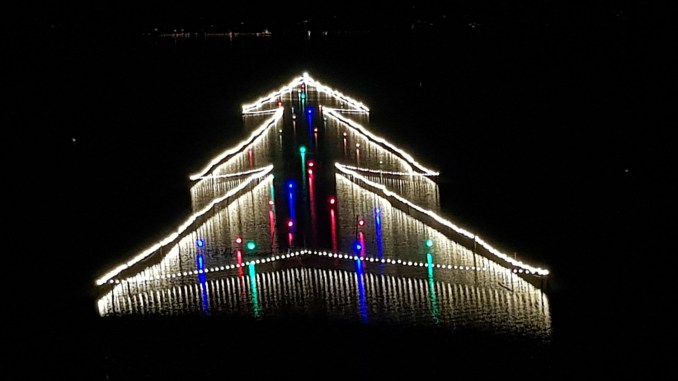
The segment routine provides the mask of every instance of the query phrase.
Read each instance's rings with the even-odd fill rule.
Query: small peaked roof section
[[[290,82],[279,89],[251,103],[242,106],[243,114],[251,114],[271,112],[272,109],[278,107],[278,100],[301,86],[308,88],[313,87],[319,92],[323,93],[345,103],[349,107],[349,111],[353,111],[369,113],[369,108],[362,103],[346,95],[319,82],[311,77],[306,72],[300,76],[295,78]]]
[[[246,149],[254,140],[282,119],[283,99],[290,99],[294,92],[302,88],[306,90],[312,90],[325,95],[333,100],[338,107],[323,106],[324,114],[360,134],[369,140],[393,153],[409,164],[412,172],[398,174],[412,174],[424,176],[438,176],[439,172],[426,168],[418,162],[409,154],[381,137],[376,135],[350,117],[349,114],[369,114],[369,109],[365,104],[350,97],[310,77],[307,72],[302,74],[282,87],[251,103],[242,106],[243,114],[261,117],[269,116],[251,133],[249,137],[239,143],[234,147],[225,150],[219,154],[200,170],[190,176],[190,180],[195,181],[205,177],[216,168],[230,158]]]

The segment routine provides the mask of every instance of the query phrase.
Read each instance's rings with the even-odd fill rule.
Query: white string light
[[[401,202],[431,217],[442,224],[452,229],[456,232],[469,238],[473,239],[492,254],[516,266],[534,273],[542,275],[548,275],[549,271],[545,269],[533,267],[515,259],[501,252],[490,245],[478,236],[460,227],[448,220],[443,218],[434,212],[423,208],[413,203],[388,189],[383,185],[373,182],[356,172],[339,163],[335,163],[335,167],[342,173],[353,176],[363,181],[371,186],[380,190],[386,195],[397,199]]]
[[[386,171],[359,167],[344,165],[344,167],[352,170],[364,172],[368,172],[376,174],[390,175],[399,176],[410,176],[414,175],[423,177],[427,175],[417,172],[402,172]]]
[[[191,181],[199,179],[215,166],[220,163],[226,158],[231,155],[240,152],[245,147],[256,139],[260,135],[282,118],[283,114],[283,108],[278,108],[273,116],[267,120],[259,127],[246,139],[238,143],[235,147],[225,150],[210,161],[210,163],[197,173],[190,176]]]
[[[253,174],[243,182],[232,189],[223,196],[213,200],[201,210],[190,216],[184,223],[180,225],[176,232],[172,233],[132,258],[132,259],[118,266],[111,270],[103,276],[96,280],[96,285],[101,285],[105,283],[111,278],[119,274],[124,270],[132,266],[146,258],[156,251],[161,247],[166,245],[172,242],[189,228],[195,221],[199,217],[207,213],[215,205],[231,197],[236,194],[247,186],[252,182],[270,173],[273,168],[273,164],[260,169],[258,173]]]
[[[261,107],[266,103],[275,102],[285,94],[290,93],[293,89],[298,87],[303,84],[307,86],[313,86],[319,91],[352,105],[359,112],[369,113],[369,109],[363,103],[345,95],[338,91],[322,84],[310,77],[307,73],[303,73],[303,75],[295,78],[290,82],[279,89],[270,93],[266,96],[260,98],[253,102],[242,106],[243,114],[247,114],[260,112],[262,111],[252,111]]]
[[[520,268],[519,272],[535,273],[548,276],[548,270],[533,267],[516,260],[494,248],[479,237],[428,210],[424,209],[391,191],[384,186],[373,182],[360,175],[357,171],[396,175],[410,175],[435,176],[439,173],[426,168],[414,160],[412,156],[382,138],[371,133],[361,125],[352,120],[339,115],[338,112],[360,112],[369,113],[369,109],[363,104],[337,91],[314,80],[305,73],[280,89],[250,104],[243,105],[243,114],[253,115],[274,113],[265,121],[246,139],[218,155],[199,172],[190,176],[191,180],[210,178],[219,178],[252,175],[222,197],[213,200],[205,207],[191,216],[174,232],[126,262],[114,268],[96,281],[97,286],[108,283],[121,283],[118,279],[111,279],[126,269],[143,260],[163,246],[172,242],[190,226],[196,219],[209,211],[213,206],[234,195],[253,181],[271,173],[273,165],[246,171],[221,175],[205,175],[213,168],[231,155],[241,152],[259,136],[283,117],[283,108],[254,111],[265,104],[276,100],[296,87],[302,84],[315,87],[318,91],[326,93],[355,107],[355,109],[340,109],[324,108],[327,115],[348,126],[369,139],[388,147],[421,171],[409,173],[382,171],[343,165],[335,162],[335,167],[342,173],[353,176],[382,191],[385,195],[393,197],[429,216],[460,234],[473,239],[491,253]],[[326,255],[317,251],[304,250],[266,259],[272,261],[304,254]],[[368,259],[387,263],[420,266],[430,266],[426,263],[403,263],[401,259]],[[362,260],[359,256],[337,253],[326,253],[330,256],[349,259]],[[183,274],[171,274],[172,278]],[[455,269],[464,267],[454,265]],[[219,271],[218,267],[210,271]],[[446,265],[449,270],[452,265]],[[260,263],[258,259],[255,263]]]
[[[366,136],[371,140],[375,141],[383,145],[396,152],[408,162],[419,169],[424,175],[433,176],[439,175],[439,172],[434,171],[427,168],[415,161],[413,157],[406,152],[390,143],[385,139],[375,135],[370,132],[361,125],[336,113],[333,109],[326,108],[325,114],[354,129]]]
[[[225,174],[217,175],[212,175],[202,176],[197,179],[218,178],[223,178],[238,177],[251,174],[252,173],[260,172],[263,169],[259,168],[256,168],[258,169],[253,169],[244,171]]]
[[[436,267],[444,270],[485,271],[489,271],[487,267],[466,266],[458,265],[429,263],[425,262],[403,261],[399,259],[383,258],[379,258],[368,256],[361,257],[357,255],[327,252],[312,251],[305,249],[300,251],[292,252],[282,256],[273,254],[269,257],[223,266],[211,268],[207,268],[203,270],[195,270],[188,272],[180,272],[163,275],[159,277],[147,276],[137,276],[126,279],[110,279],[106,282],[110,284],[131,283],[137,283],[158,280],[191,276],[206,273],[224,272],[229,270],[247,267],[247,266],[265,263],[271,263],[287,259],[302,255],[309,255],[324,256],[334,258],[346,259],[352,261],[360,261],[377,262],[400,266],[415,267]],[[518,273],[535,274],[528,270],[518,269],[511,272]]]

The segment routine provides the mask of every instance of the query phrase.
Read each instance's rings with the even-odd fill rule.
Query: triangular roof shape
[[[260,215],[269,217],[271,241],[281,239],[273,236],[280,230],[284,230],[282,209],[292,206],[292,198],[274,197],[275,193],[285,193],[288,179],[295,179],[306,187],[312,179],[311,163],[333,172],[328,182],[347,182],[385,203],[405,211],[446,237],[521,276],[540,277],[549,275],[548,270],[525,263],[496,249],[479,236],[440,215],[437,185],[430,178],[439,174],[415,160],[411,155],[387,140],[374,134],[365,126],[369,121],[369,108],[361,102],[323,84],[304,73],[280,88],[253,102],[242,106],[244,123],[253,127],[252,131],[244,140],[218,154],[204,166],[190,175],[193,212],[181,226],[156,243],[108,272],[96,280],[96,285],[117,284],[130,277],[147,276],[149,271],[158,276],[167,255],[183,256],[196,254],[187,242],[195,242],[195,231],[203,230],[205,223],[228,208],[231,214],[242,212],[237,206],[254,192],[270,192],[269,210]],[[223,216],[214,229],[231,232],[244,227],[234,227],[234,222]],[[302,165],[301,172],[289,167],[289,160],[299,161],[300,156]],[[303,197],[308,198],[308,189],[304,187]],[[253,234],[261,234],[254,228],[250,228]],[[316,222],[308,221],[306,226],[313,226]],[[295,245],[295,250],[309,250]],[[345,250],[337,245],[332,250]],[[271,242],[271,247],[282,249]],[[332,195],[339,190],[329,190]],[[249,204],[251,208],[260,208]]]

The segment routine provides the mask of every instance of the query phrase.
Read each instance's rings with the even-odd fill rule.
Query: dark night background
[[[314,78],[366,103],[371,109],[371,128],[440,172],[441,201],[446,215],[497,245],[514,250],[522,257],[551,269],[554,335],[568,342],[562,357],[572,359],[570,375],[590,369],[635,376],[663,375],[668,359],[662,347],[674,345],[672,260],[676,248],[669,222],[675,215],[672,184],[676,176],[671,99],[675,26],[664,4],[608,1],[577,5],[564,1],[457,1],[448,5],[420,1],[394,6],[388,2],[288,3],[237,5],[98,2],[94,5],[72,2],[24,3],[3,15],[2,81],[6,176],[10,213],[11,300],[5,310],[22,334],[11,333],[7,341],[21,360],[59,362],[40,357],[63,345],[87,345],[86,335],[97,334],[92,284],[101,271],[162,236],[184,219],[190,208],[188,175],[218,152],[244,137],[239,106],[279,87],[306,70]],[[173,47],[160,33],[182,28],[187,31],[272,31],[269,39],[222,41],[184,41]]]

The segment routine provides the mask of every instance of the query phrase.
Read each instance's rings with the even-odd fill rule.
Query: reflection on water
[[[478,237],[439,218],[439,187],[429,178],[436,174],[384,139],[372,134],[363,125],[369,121],[367,107],[304,76],[243,109],[245,123],[253,132],[235,147],[224,151],[202,169],[191,176],[193,215],[178,229],[162,241],[99,278],[99,315],[189,315],[232,316],[258,320],[309,316],[328,321],[346,321],[369,325],[395,325],[434,327],[450,331],[469,329],[548,340],[551,329],[551,316],[542,273],[504,256]]]
[[[478,283],[465,281],[474,270],[427,267],[423,264],[410,265],[349,257],[336,258],[328,253],[294,253],[259,263],[252,261],[242,267],[231,267],[223,271],[212,271],[192,276],[151,279],[118,285],[98,302],[101,315],[148,314],[171,315],[202,314],[207,312],[212,316],[233,316],[260,319],[311,315],[327,321],[351,321],[372,324],[404,324],[408,326],[431,326],[442,327],[451,331],[470,328],[494,333],[527,336],[546,340],[550,337],[551,323],[548,301],[544,294],[515,276],[508,279],[513,285]]]

